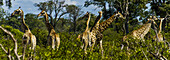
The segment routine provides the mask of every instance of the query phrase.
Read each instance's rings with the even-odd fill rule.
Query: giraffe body
[[[121,13],[117,12],[118,13],[114,14],[109,18],[105,21],[99,24],[99,30],[101,33],[105,31],[107,27],[108,28],[114,20],[118,17],[125,19]]]
[[[56,34],[54,29],[52,29],[52,30],[49,35],[50,35],[50,40],[52,40],[52,44],[51,42],[52,46],[52,48],[55,49],[55,45],[56,45],[57,51],[59,49],[60,41],[59,34]],[[56,43],[57,44],[55,44],[55,43]]]
[[[140,28],[136,30],[133,31],[132,34],[129,35],[131,35],[133,39],[140,39],[144,40],[144,36],[148,33],[151,27],[151,23],[146,23],[148,24],[145,24]]]
[[[36,46],[36,39],[35,35],[32,34],[30,30],[27,30],[24,34],[22,38],[23,40],[24,45],[25,44],[29,43],[27,44],[31,44],[31,49],[34,50]]]

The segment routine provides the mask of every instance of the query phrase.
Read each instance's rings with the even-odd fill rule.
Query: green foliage
[[[13,7],[12,6],[11,0],[5,0],[5,4],[3,1],[4,0],[1,0],[0,3],[0,7],[4,5],[4,4],[9,8]],[[14,0],[14,1],[15,1],[16,0]]]
[[[40,47],[45,46],[46,46],[47,39],[48,31],[44,29],[34,28],[32,31],[32,32],[36,37],[37,41],[37,45],[42,46]]]
[[[34,14],[29,14],[31,13],[25,15],[25,23],[29,26],[30,30],[34,29],[38,29],[36,28],[41,29],[46,29],[45,23],[42,21],[46,21],[44,20],[38,20],[36,15]],[[34,21],[34,22],[33,23],[33,21]]]

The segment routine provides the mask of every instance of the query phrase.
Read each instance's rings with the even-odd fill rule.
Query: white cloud
[[[49,0],[27,0],[29,1],[33,1],[31,2],[36,3],[48,1]]]
[[[76,1],[66,0],[65,0],[65,4],[72,5],[76,5],[78,3]]]

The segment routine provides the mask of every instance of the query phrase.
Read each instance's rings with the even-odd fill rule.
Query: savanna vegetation
[[[123,16],[127,19],[116,19],[102,34],[104,35],[102,41],[103,39],[103,44],[104,54],[103,58],[102,56],[99,49],[99,45],[96,44],[93,51],[90,51],[90,47],[87,48],[87,54],[85,54],[83,48],[82,50],[80,46],[83,44],[81,40],[77,38],[79,34],[83,33],[86,27],[86,22],[88,18],[84,18],[84,19],[81,18],[85,13],[80,6],[63,4],[65,3],[65,1],[51,0],[49,1],[36,3],[34,4],[41,12],[41,10],[45,10],[48,14],[50,23],[54,28],[56,32],[60,34],[60,39],[61,43],[58,51],[56,50],[52,50],[51,46],[47,46],[47,41],[48,31],[45,24],[45,20],[43,16],[38,18],[36,14],[31,13],[25,14],[25,22],[29,27],[32,33],[36,36],[37,40],[37,44],[36,46],[34,59],[37,60],[41,59],[46,60],[46,59],[51,60],[61,60],[65,59],[70,60],[83,60],[81,59],[90,60],[133,60],[131,59],[138,60],[151,60],[151,59],[155,60],[159,59],[166,60],[170,59],[170,28],[169,24],[170,18],[169,12],[170,14],[170,1],[168,0],[90,0],[84,2],[84,6],[82,7],[87,7],[91,5],[94,5],[100,7],[103,12],[103,17],[100,22],[102,22],[109,18],[109,17],[113,15],[114,12],[118,11],[123,14]],[[20,17],[17,16],[11,17],[11,12],[7,12],[2,8],[0,8],[0,59],[4,60],[11,59],[17,59],[17,60],[22,58],[23,47],[22,40],[23,32],[21,28],[21,21]],[[133,31],[134,30],[139,29],[142,25],[146,23],[147,19],[150,16],[155,16],[158,18],[165,18],[165,20],[163,20],[162,27],[162,33],[164,40],[163,42],[159,42],[153,39],[156,34],[154,30],[153,25],[147,35],[145,37],[145,41],[137,40],[139,39],[128,38],[129,45],[127,45],[127,43],[122,40],[123,36],[127,35]],[[13,6],[11,6],[11,0],[5,0],[7,1],[7,3],[0,1],[0,6],[5,5],[9,7],[9,8]],[[92,14],[91,16],[90,27],[94,24],[97,14]],[[30,54],[31,50],[27,47],[25,55],[25,59],[30,59]],[[155,20],[157,24],[156,28],[159,30],[159,24],[160,20]],[[12,33],[13,37],[8,33],[4,32],[3,28],[7,30]],[[17,53],[15,53],[16,49],[15,42],[17,42]],[[128,51],[126,47],[130,47]],[[149,10],[148,7],[152,7]],[[123,44],[125,46],[122,48]],[[13,40],[16,39],[16,41]],[[94,11],[97,12],[99,11]]]

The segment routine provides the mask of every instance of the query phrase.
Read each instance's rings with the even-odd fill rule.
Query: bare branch
[[[8,51],[6,50],[5,49],[1,43],[0,45],[4,52],[8,55],[8,59],[11,60],[11,56],[12,57],[9,52],[10,52],[10,48]]]
[[[146,59],[147,60],[148,60],[148,59],[144,51],[142,50],[144,49],[141,49]]]
[[[59,17],[56,23],[58,22],[63,15],[69,13],[67,12],[63,12]]]
[[[9,34],[12,39],[14,43],[15,47],[14,52],[16,56],[18,59],[19,60],[20,60],[20,57],[17,52],[17,41],[14,37],[13,34],[2,27],[0,25],[0,29],[2,29],[6,34],[7,32],[8,36]]]
[[[0,45],[1,47],[6,54],[8,53],[2,45],[1,43]]]

